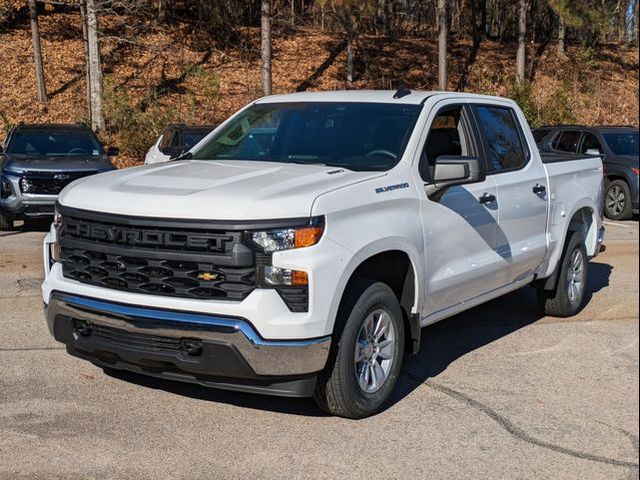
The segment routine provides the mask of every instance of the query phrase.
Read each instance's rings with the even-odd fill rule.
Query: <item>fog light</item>
[[[307,272],[295,270],[271,266],[266,266],[264,269],[264,280],[267,285],[276,286],[286,285],[287,286],[304,286],[308,285],[308,277]]]

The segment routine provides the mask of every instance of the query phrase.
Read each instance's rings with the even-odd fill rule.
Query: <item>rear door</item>
[[[546,230],[548,202],[548,190],[546,171],[538,155],[531,151],[522,126],[526,121],[520,112],[508,105],[482,104],[473,105],[473,111],[482,135],[489,166],[488,177],[495,181],[497,189],[497,207],[499,214],[499,221],[497,231],[497,251],[501,268],[498,275],[503,286],[525,279],[533,273],[544,259],[547,248]]]

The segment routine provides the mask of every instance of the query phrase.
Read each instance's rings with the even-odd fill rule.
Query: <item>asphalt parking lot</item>
[[[592,297],[585,311],[568,321],[539,316],[534,296],[528,288],[425,329],[421,353],[406,360],[398,391],[388,409],[375,417],[355,422],[326,416],[309,400],[274,398],[213,390],[126,374],[111,377],[92,365],[71,357],[49,335],[41,311],[40,283],[42,278],[41,231],[0,232],[0,479],[47,478],[269,478],[428,478],[615,479],[638,478],[638,221],[608,225],[607,251],[592,262],[590,282]]]

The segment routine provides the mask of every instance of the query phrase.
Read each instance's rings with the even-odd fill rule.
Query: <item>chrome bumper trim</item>
[[[258,375],[280,376],[299,375],[317,372],[323,369],[327,359],[331,342],[331,336],[304,340],[263,340],[246,320],[241,319],[150,308],[120,304],[56,292],[52,292],[45,314],[52,334],[56,315],[64,315],[91,323],[123,330],[127,332],[179,338],[193,338],[233,344]]]

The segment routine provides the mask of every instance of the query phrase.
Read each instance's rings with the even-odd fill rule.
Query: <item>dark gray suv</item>
[[[544,127],[534,130],[533,134],[539,148],[543,152],[576,153],[586,153],[590,150],[599,152],[603,160],[604,173],[606,180],[606,188],[604,202],[604,210],[607,217],[614,220],[625,220],[638,213],[639,207],[639,129],[629,126],[603,126],[589,127],[570,125]]]
[[[15,219],[27,220],[53,217],[54,205],[61,190],[68,184],[75,180],[86,176],[115,169],[108,157],[118,153],[117,149],[104,150],[98,139],[91,129],[84,125],[36,124],[31,125],[21,124],[11,129],[0,148],[0,230],[11,230]]]

